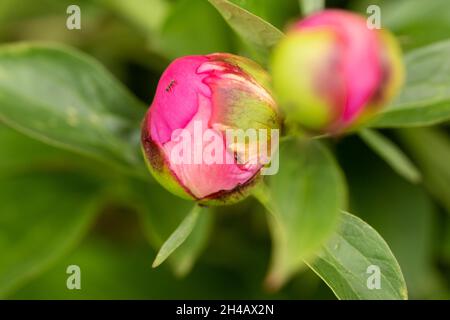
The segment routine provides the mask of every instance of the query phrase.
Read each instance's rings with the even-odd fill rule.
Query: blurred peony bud
[[[170,191],[182,197],[195,200],[207,204],[218,204],[231,203],[241,200],[257,182],[264,165],[268,164],[274,141],[273,137],[280,125],[278,110],[269,89],[269,76],[259,65],[245,58],[229,54],[218,53],[202,56],[188,56],[177,59],[171,63],[160,78],[154,99],[142,125],[142,146],[149,169],[157,180]],[[267,152],[261,152],[265,147]]]
[[[304,19],[294,24],[285,37],[275,48],[271,62],[274,87],[280,106],[285,113],[287,124],[314,131],[337,133],[354,126],[371,116],[396,95],[402,85],[404,73],[400,49],[394,37],[386,30],[369,29],[364,18],[355,14],[339,10],[325,10]]]

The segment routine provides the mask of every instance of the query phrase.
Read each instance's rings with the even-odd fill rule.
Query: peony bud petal
[[[259,173],[263,165],[254,159],[259,150],[255,146],[255,141],[241,144],[228,143],[227,138],[228,130],[266,129],[267,130],[278,129],[280,124],[278,110],[269,89],[269,77],[265,71],[255,63],[247,59],[229,54],[212,54],[204,56],[192,56],[180,58],[171,63],[160,79],[153,102],[144,121],[142,129],[142,143],[145,157],[150,170],[157,180],[170,191],[180,196],[209,204],[221,204],[239,201],[259,179]],[[244,157],[246,162],[238,161]],[[271,141],[269,133],[267,140]],[[212,151],[205,154],[208,149]]]
[[[367,118],[375,110],[389,101],[399,90],[403,77],[403,70],[400,51],[394,38],[385,30],[372,30],[367,27],[366,20],[358,15],[340,10],[325,10],[298,22],[289,30],[287,35],[274,50],[272,64],[274,87],[281,106],[285,110],[287,122],[308,130],[335,133],[343,131]]]

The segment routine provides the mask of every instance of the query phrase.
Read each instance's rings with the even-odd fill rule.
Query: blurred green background
[[[204,222],[204,239],[199,239],[198,258],[190,273],[181,277],[175,274],[186,273],[193,261],[184,266],[168,263],[157,269],[150,268],[157,248],[181,220],[189,205],[171,196],[155,184],[148,184],[139,177],[126,180],[114,169],[67,151],[62,151],[31,139],[0,124],[0,297],[41,299],[112,298],[217,298],[334,299],[334,295],[311,270],[300,272],[279,292],[264,291],[263,282],[270,258],[270,240],[262,207],[252,198],[237,205],[214,209],[214,218]],[[82,1],[50,0],[1,0],[0,5],[0,43],[36,40],[60,42],[76,47],[97,59],[148,106],[151,102],[160,74],[171,60],[181,55],[226,52],[249,55],[248,49],[206,0],[89,0]],[[424,184],[412,185],[397,175],[356,136],[343,137],[332,144],[349,183],[350,211],[364,219],[380,233],[390,246],[402,268],[411,298],[450,298],[450,146],[448,123],[439,127],[383,131],[408,153],[424,174]],[[364,12],[368,4],[379,4],[382,11],[382,25],[391,29],[398,36],[404,50],[408,51],[450,37],[450,1],[444,0],[337,1],[327,1],[327,7],[339,7]],[[301,14],[298,0],[233,0],[238,4],[269,21],[281,29]],[[82,290],[68,290],[66,268],[72,264],[79,265],[82,271]],[[81,7],[81,30],[68,30],[66,9],[72,3]],[[151,223],[162,223],[163,234],[155,234]],[[170,223],[158,222],[159,215],[170,216]],[[130,207],[130,198],[140,205]]]

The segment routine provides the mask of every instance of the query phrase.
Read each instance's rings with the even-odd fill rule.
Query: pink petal
[[[174,161],[169,161],[171,169],[176,175],[183,185],[196,197],[200,199],[223,190],[231,190],[241,184],[245,184],[250,179],[258,172],[261,166],[257,165],[246,167],[237,164],[234,160],[233,156],[226,148],[223,133],[207,127],[211,116],[211,100],[199,93],[198,97],[199,105],[198,111],[189,123],[183,128],[189,132],[192,138],[191,163],[174,164]],[[199,164],[194,164],[194,143],[199,141],[199,138],[194,131],[194,122],[201,123],[201,134],[208,130],[218,137],[217,141],[221,141],[219,148],[221,148],[223,156],[222,164],[207,164],[203,162]],[[169,141],[164,144],[164,151],[167,157],[170,158],[172,150],[178,142]],[[205,141],[201,141],[201,150],[205,150],[205,146],[209,143]]]
[[[191,120],[197,112],[198,100],[198,94],[201,93],[207,96],[210,94],[209,88],[201,81],[207,76],[197,73],[197,70],[202,63],[208,60],[208,57],[198,56],[189,56],[174,60],[160,78],[156,92],[150,111],[151,115],[147,124],[151,129],[151,135],[155,142],[162,144],[170,140],[172,131],[179,128],[184,128]]]
[[[341,119],[344,125],[350,123],[361,113],[365,106],[377,89],[381,80],[381,66],[379,52],[379,45],[376,32],[367,28],[366,21],[361,17],[354,14],[339,10],[327,10],[311,16],[299,22],[294,26],[294,30],[301,30],[309,28],[326,27],[331,28],[337,35],[340,54],[341,71],[345,80],[346,96],[344,109]]]

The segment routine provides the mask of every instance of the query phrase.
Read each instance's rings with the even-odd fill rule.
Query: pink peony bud
[[[287,123],[309,130],[334,133],[340,132],[359,123],[392,99],[399,90],[403,81],[404,73],[400,49],[394,37],[386,30],[369,29],[364,18],[358,15],[340,10],[325,10],[295,23],[274,51],[271,63],[275,93],[279,99],[280,106],[285,110]]]
[[[277,107],[271,95],[269,87],[269,76],[259,65],[245,58],[229,54],[220,53],[201,56],[188,56],[177,59],[171,63],[160,78],[154,99],[142,125],[142,146],[149,169],[157,180],[170,191],[182,197],[209,204],[220,204],[238,201],[248,194],[249,187],[255,185],[261,169],[266,163],[259,156],[261,146],[271,145],[272,131],[279,128],[280,122]],[[234,134],[237,129],[241,129],[239,133],[249,129],[259,133],[266,129],[267,136],[258,135],[256,140],[245,140],[227,139],[229,133]]]

